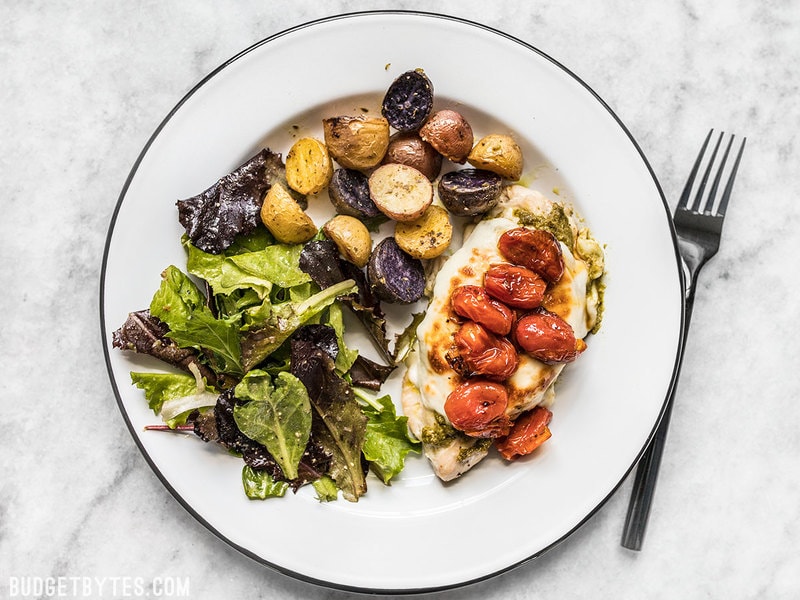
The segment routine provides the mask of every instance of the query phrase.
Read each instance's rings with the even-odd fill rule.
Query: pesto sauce
[[[457,461],[464,462],[476,453],[481,453],[486,452],[492,443],[492,440],[483,438],[476,441],[472,446],[461,448],[457,456]]]
[[[421,442],[434,446],[442,446],[448,443],[458,437],[458,432],[446,421],[444,417],[437,413],[434,415],[435,421],[434,425],[423,427],[420,437]]]
[[[594,287],[598,299],[597,308],[597,314],[595,322],[590,332],[592,334],[596,334],[600,329],[602,321],[604,308],[604,298],[606,286],[602,279],[598,279],[593,281],[591,285]]]
[[[518,208],[514,209],[513,214],[520,225],[541,229],[548,231],[554,235],[556,239],[564,243],[571,250],[574,246],[574,237],[569,218],[564,209],[560,204],[554,203],[550,211],[547,215],[540,215],[523,208]]]

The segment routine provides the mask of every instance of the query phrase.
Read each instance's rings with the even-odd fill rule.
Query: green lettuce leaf
[[[178,425],[184,424],[188,415],[195,410],[215,406],[219,394],[212,388],[207,388],[205,382],[202,378],[195,364],[189,366],[193,374],[131,372],[131,378],[134,385],[143,390],[149,406],[156,414],[161,416],[164,422],[173,428]]]
[[[150,305],[151,314],[167,324],[170,331],[166,334],[180,346],[210,350],[216,359],[219,372],[237,375],[243,373],[239,335],[238,320],[233,318],[225,319],[216,319],[206,305],[204,296],[187,275],[174,266],[169,266],[162,275],[162,282]]]
[[[357,358],[359,353],[357,349],[351,349],[347,347],[344,338],[344,330],[343,313],[339,302],[334,302],[328,309],[324,322],[333,328],[336,333],[339,350],[335,362],[336,370],[340,373],[347,373]]]
[[[330,454],[332,460],[327,474],[334,480],[346,499],[354,502],[366,492],[367,487],[361,460],[366,424],[366,418],[354,396],[353,389],[336,373],[334,363],[328,354],[311,342],[294,339],[291,344],[291,372],[302,381],[308,391],[311,403],[314,409],[313,428],[314,439]]]
[[[317,499],[321,502],[335,501],[338,497],[338,489],[335,482],[329,476],[323,476],[311,483],[317,494]]]
[[[249,372],[235,388],[235,397],[247,403],[234,406],[234,420],[244,435],[266,447],[283,471],[287,479],[296,479],[298,475],[298,465],[309,440],[312,422],[311,406],[306,388],[301,381],[288,372],[281,372],[273,379],[266,371],[254,370]]]
[[[210,284],[215,294],[229,294],[238,289],[250,289],[255,290],[261,300],[267,298],[274,284],[285,289],[311,281],[311,277],[299,269],[299,261],[302,245],[272,244],[256,251],[240,252],[231,255],[227,252],[217,255],[204,252],[194,246],[185,237],[184,244],[187,251],[187,272],[202,278]]]
[[[314,294],[300,302],[290,301],[273,306],[269,317],[266,321],[256,328],[251,329],[244,334],[241,341],[242,365],[245,371],[251,370],[278,348],[300,327],[318,316],[336,300],[337,296],[350,293],[354,290],[354,280],[346,280]]]
[[[205,309],[205,298],[197,286],[179,269],[171,264],[162,274],[162,281],[159,288],[154,295],[151,301],[150,310],[151,314],[167,324],[170,330],[178,329],[196,313],[201,312]]]
[[[242,471],[242,480],[245,493],[249,499],[258,499],[263,500],[272,497],[283,497],[289,487],[289,483],[284,481],[275,481],[268,472],[261,470],[255,470],[246,464]]]
[[[406,454],[410,452],[418,453],[421,445],[409,437],[407,422],[407,417],[396,415],[395,407],[389,395],[370,401],[362,406],[362,410],[367,418],[366,432],[363,448],[364,457],[369,461],[372,471],[386,484],[404,468]],[[365,395],[360,392],[355,392],[360,399],[365,400]]]
[[[136,372],[131,372],[130,376],[133,384],[143,391],[149,407],[156,415],[160,414],[163,403],[167,400],[192,395],[196,389],[196,380],[191,374]]]

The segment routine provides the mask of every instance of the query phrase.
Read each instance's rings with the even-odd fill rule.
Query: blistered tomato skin
[[[564,264],[560,245],[554,235],[548,231],[521,227],[506,231],[498,240],[498,249],[503,257],[515,264],[529,268],[551,283],[557,282],[563,274]]]
[[[506,305],[488,295],[483,287],[472,285],[464,285],[455,289],[451,296],[451,304],[454,311],[460,316],[478,323],[493,333],[500,335],[506,335],[510,333],[514,318],[514,312]]]
[[[538,406],[517,418],[508,436],[495,441],[495,446],[498,451],[505,459],[510,460],[529,454],[551,437],[551,433],[548,426],[552,417],[552,412],[544,407]]]
[[[503,337],[496,336],[477,323],[468,320],[454,335],[454,339],[459,358],[455,361],[456,370],[461,370],[461,374],[466,377],[482,376],[495,381],[502,381],[509,378],[514,372],[518,365],[518,359],[517,352],[513,344]]]
[[[514,327],[514,338],[519,347],[527,353],[537,359],[548,364],[573,362],[586,347],[582,339],[576,339],[572,327],[559,316],[543,308],[539,308],[518,320]]]
[[[472,437],[487,438],[495,438],[507,436],[511,428],[511,423],[505,413],[508,403],[507,393],[503,385],[485,380],[476,379],[466,381],[449,394],[444,406],[446,416],[454,427]]]
[[[528,310],[540,306],[547,288],[547,282],[531,270],[521,266],[504,263],[491,264],[484,277],[484,287],[489,295],[510,307]]]

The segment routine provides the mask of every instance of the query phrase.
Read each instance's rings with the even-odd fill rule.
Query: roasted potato
[[[453,228],[446,209],[436,205],[431,205],[420,218],[413,221],[403,222],[398,222],[395,227],[394,237],[398,246],[412,257],[425,260],[434,258],[441,255],[448,247],[452,238]]]
[[[449,211],[458,216],[476,216],[484,213],[493,208],[498,202],[502,189],[502,179],[500,175],[486,170],[468,168],[446,173],[440,180],[437,188],[440,200]]]
[[[408,304],[415,302],[422,297],[425,286],[425,272],[421,261],[410,256],[399,247],[393,237],[387,237],[376,246],[371,255],[367,267],[367,277],[371,290],[379,299],[389,303]]]
[[[474,139],[472,128],[464,117],[459,113],[448,108],[437,112],[431,116],[420,130],[420,138],[429,143],[441,154],[450,161],[461,164],[465,163],[468,155],[472,149]]]
[[[317,228],[312,219],[306,214],[281,183],[276,182],[271,186],[266,195],[260,211],[261,220],[278,242],[290,244],[296,244],[308,241],[317,233]]]
[[[484,137],[476,144],[467,157],[467,161],[474,167],[496,173],[505,179],[513,181],[519,180],[522,174],[523,166],[523,157],[521,149],[511,136],[503,134],[491,134]]]
[[[421,127],[432,110],[433,102],[433,84],[421,69],[406,71],[395,79],[389,87],[382,102],[382,114],[393,128],[402,132],[416,131]]]
[[[361,219],[372,219],[383,215],[371,198],[367,175],[357,170],[341,168],[335,170],[328,188],[329,197],[337,213],[351,216]]]
[[[286,174],[287,182],[290,188],[304,195],[317,193],[329,185],[333,172],[333,165],[327,149],[324,143],[314,138],[301,138],[292,145],[286,157]]]
[[[372,242],[369,232],[364,224],[355,217],[344,215],[337,215],[328,221],[323,227],[323,233],[334,242],[341,255],[346,259],[360,268],[366,267],[372,248]]]
[[[388,121],[382,117],[352,116],[341,116],[323,119],[324,140],[331,157],[343,167],[350,169],[367,170],[378,165],[385,154],[388,146],[390,133]]]
[[[438,152],[428,143],[421,139],[416,132],[398,132],[391,136],[387,150],[382,162],[385,164],[396,163],[408,165],[422,172],[430,181],[434,181],[440,173],[442,165],[442,155]]]
[[[398,221],[409,221],[419,218],[431,204],[433,199],[433,188],[431,183],[425,175],[416,169],[402,164],[393,163],[380,166],[369,176],[369,184],[370,194],[377,207],[387,216]]]

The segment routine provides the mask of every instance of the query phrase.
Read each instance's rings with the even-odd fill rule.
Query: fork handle
[[[638,463],[623,531],[621,546],[638,552],[642,547],[656,486],[662,456],[666,441],[678,380],[677,374],[680,370],[694,303],[695,274],[690,277],[685,302],[685,311],[681,345],[676,374],[666,400],[664,413],[653,438]]]

